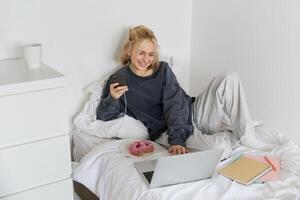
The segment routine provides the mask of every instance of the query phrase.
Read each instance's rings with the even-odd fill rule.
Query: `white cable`
[[[124,96],[125,106],[123,117],[123,118],[120,124],[119,128],[118,128],[116,133],[118,133],[115,135],[119,135],[119,132],[121,128],[123,125],[127,111],[127,105],[126,92],[124,92]]]
[[[126,115],[127,111],[127,101],[126,96],[126,92],[125,90],[124,95],[125,104],[124,117]]]

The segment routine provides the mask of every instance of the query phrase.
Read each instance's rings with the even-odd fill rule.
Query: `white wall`
[[[43,45],[43,62],[53,67],[67,76],[70,84],[70,117],[74,115],[78,110],[82,102],[83,95],[82,90],[90,82],[103,76],[115,69],[118,64],[118,57],[123,40],[127,33],[128,27],[143,24],[149,27],[156,33],[162,54],[169,56],[173,56],[177,68],[174,69],[185,89],[188,89],[189,77],[191,29],[191,20],[192,0],[185,1],[177,0],[154,0],[150,1],[140,0],[111,0],[107,1],[91,0],[28,0],[24,1],[16,0],[0,0],[0,59],[10,58],[18,56],[17,47],[20,42],[32,41],[41,42]]]
[[[300,50],[300,1],[296,0],[229,0],[225,1],[213,0],[194,0],[193,5],[191,65],[190,73],[191,77],[190,82],[190,89],[193,94],[198,94],[206,85],[213,76],[223,71],[237,71],[243,83],[253,119],[260,120],[290,137],[300,146],[299,118],[300,106],[300,67],[300,58],[299,54]]]

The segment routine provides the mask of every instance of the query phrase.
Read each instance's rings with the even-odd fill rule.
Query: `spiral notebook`
[[[265,163],[245,156],[241,156],[241,157],[234,161],[228,165],[220,169],[219,172],[222,175],[235,181],[245,185],[248,185],[259,179],[261,177],[272,170],[272,166],[268,163]]]

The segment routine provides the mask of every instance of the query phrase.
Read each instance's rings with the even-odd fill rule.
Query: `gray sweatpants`
[[[243,145],[255,148],[263,148],[265,144],[260,144],[255,137],[255,127],[249,113],[248,107],[242,86],[238,76],[236,73],[224,73],[217,76],[212,80],[207,88],[198,96],[193,104],[193,118],[194,132],[186,141],[186,147],[204,150],[215,148],[225,148],[225,154],[230,153],[232,147],[237,144],[240,139]],[[155,141],[165,146],[169,146],[166,133],[163,133],[161,137]]]

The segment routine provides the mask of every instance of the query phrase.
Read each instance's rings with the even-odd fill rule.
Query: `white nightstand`
[[[51,68],[44,65],[40,68],[36,69],[28,69],[25,65],[22,59],[13,59],[9,60],[0,60],[0,200],[73,200],[73,189],[71,175],[70,141],[68,133],[68,120],[67,103],[65,83],[66,81],[64,76]]]

